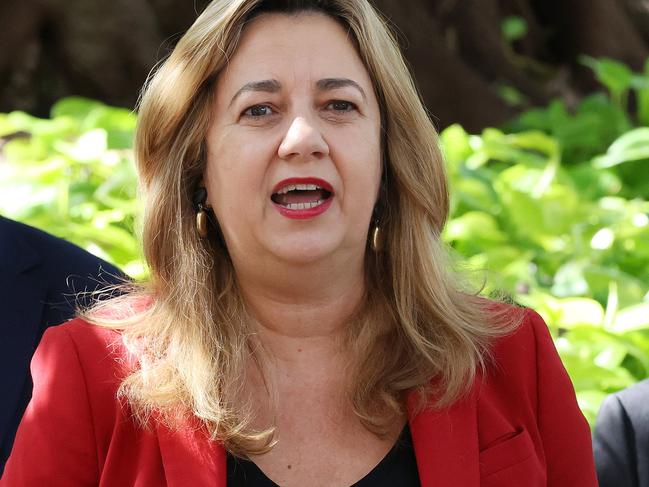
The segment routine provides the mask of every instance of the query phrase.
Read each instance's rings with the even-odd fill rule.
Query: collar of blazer
[[[451,487],[480,485],[479,450],[475,391],[450,407],[440,411],[427,408],[415,414],[416,397],[412,394],[408,397],[409,423],[422,487]],[[169,486],[184,485],[189,478],[193,485],[215,485],[221,487],[226,486],[226,451],[216,443],[210,441],[197,424],[190,424],[176,432],[171,431],[160,422],[156,426],[166,479]]]

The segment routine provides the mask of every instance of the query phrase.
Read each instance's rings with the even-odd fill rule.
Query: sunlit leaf
[[[624,332],[640,330],[649,330],[649,303],[642,303],[619,310],[616,314],[615,319],[610,329],[615,332],[619,333]]]
[[[641,127],[627,133],[618,138],[609,148],[605,155],[598,157],[593,160],[593,165],[598,168],[603,168],[615,166],[630,161],[649,159],[649,127]]]
[[[555,325],[561,328],[572,328],[585,325],[596,326],[602,326],[604,317],[604,310],[601,304],[593,299],[585,298],[566,298],[557,300],[553,303],[555,320]]]
[[[614,94],[619,94],[630,88],[634,76],[632,71],[624,64],[614,60],[605,58],[597,59],[583,55],[580,59],[583,64],[591,68],[599,81],[603,84]]]
[[[469,142],[469,136],[465,130],[458,124],[454,124],[443,130],[440,135],[440,140],[446,162],[450,167],[455,169],[470,156],[473,151]]]

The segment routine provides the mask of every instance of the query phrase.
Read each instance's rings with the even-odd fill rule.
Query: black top
[[[407,424],[395,444],[379,464],[364,477],[350,487],[419,487],[420,485],[416,461],[413,448],[411,434]],[[236,458],[228,453],[227,460],[227,487],[280,487],[269,479],[255,463],[249,460]]]

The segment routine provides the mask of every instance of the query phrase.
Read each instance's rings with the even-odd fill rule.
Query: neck
[[[254,320],[253,327],[265,349],[271,353],[274,358],[293,362],[307,356],[311,360],[320,353],[330,357],[338,354],[340,341],[346,332],[350,317],[361,305],[365,292],[363,262],[363,255],[333,265],[330,261],[304,265],[259,265],[237,268],[237,280],[244,299]]]

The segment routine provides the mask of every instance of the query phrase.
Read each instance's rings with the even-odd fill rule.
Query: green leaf
[[[81,97],[68,97],[60,100],[53,105],[50,114],[53,119],[60,117],[68,117],[82,123],[94,109],[105,107],[103,103],[85,98]]]
[[[452,187],[453,195],[456,205],[455,210],[452,214],[453,217],[459,216],[458,213],[475,210],[490,213],[497,213],[500,208],[495,194],[493,190],[489,185],[489,181],[485,181],[475,176],[475,174],[469,175],[460,174],[460,176],[453,181]]]
[[[554,248],[560,244],[556,239],[546,237],[563,236],[580,217],[579,197],[572,187],[556,181],[546,185],[545,180],[545,170],[537,169],[532,169],[523,164],[519,164],[502,172],[494,181],[494,187],[498,194],[513,230],[530,238],[549,248]],[[544,187],[543,194],[538,191],[539,187]]]
[[[66,141],[60,141],[55,147],[62,153],[78,162],[90,163],[101,159],[102,155],[107,151],[107,134],[105,130],[101,129],[95,129],[85,133],[78,138],[73,144]]]
[[[509,42],[513,42],[521,39],[526,36],[528,29],[527,21],[523,18],[518,16],[509,16],[504,18],[501,25],[501,29],[504,39]]]
[[[601,304],[593,299],[585,298],[566,298],[557,300],[553,304],[553,310],[555,317],[555,325],[561,328],[569,329],[574,327],[587,325],[597,327],[603,325],[604,315],[604,310]]]
[[[508,105],[514,107],[520,107],[529,103],[528,98],[521,92],[514,87],[508,84],[502,83],[497,85],[497,90],[498,94],[503,101]]]
[[[617,139],[609,148],[606,154],[593,160],[593,166],[597,168],[606,168],[618,165],[629,161],[649,159],[649,127],[641,127],[628,132]]]
[[[448,165],[452,168],[456,168],[470,156],[473,151],[469,142],[469,136],[463,128],[459,124],[454,124],[443,130],[440,135],[440,140],[445,159]]]
[[[554,283],[551,289],[552,293],[556,296],[577,296],[589,294],[590,289],[588,281],[585,275],[585,270],[586,264],[582,262],[569,261],[558,270],[554,277]]]
[[[449,222],[445,230],[445,238],[449,241],[467,241],[472,242],[479,241],[485,243],[497,243],[505,241],[505,237],[498,227],[496,220],[490,215],[483,212],[475,211],[471,211]]]
[[[617,333],[623,333],[631,331],[644,330],[649,331],[649,303],[643,303],[628,307],[618,311],[610,330]]]
[[[19,128],[11,121],[10,117],[6,114],[0,114],[0,138],[10,134],[13,134],[19,131]]]
[[[583,56],[579,59],[582,63],[592,69],[597,79],[608,88],[611,93],[618,96],[628,90],[631,86],[634,75],[632,71],[624,64],[614,60],[606,58],[597,59],[587,56]]]
[[[633,85],[636,91],[637,105],[637,117],[640,125],[649,125],[649,59],[645,63],[643,74],[634,78]]]

